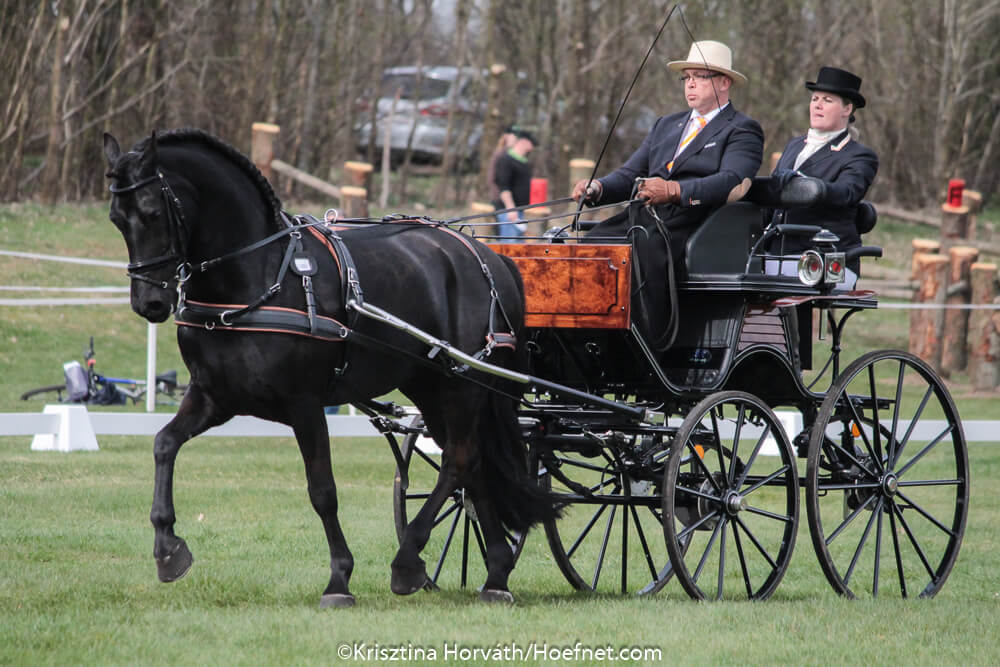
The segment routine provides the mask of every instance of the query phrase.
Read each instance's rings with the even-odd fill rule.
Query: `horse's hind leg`
[[[501,602],[514,603],[514,598],[508,587],[508,578],[514,566],[514,559],[510,544],[505,538],[504,529],[493,502],[484,491],[482,485],[479,485],[473,499],[485,543],[486,551],[487,578],[480,592],[480,599],[487,602]]]
[[[329,434],[321,406],[309,409],[303,407],[293,427],[305,467],[310,500],[325,529],[330,552],[331,578],[321,598],[320,607],[346,607],[355,605],[355,599],[349,591],[349,582],[354,566],[353,557],[348,547],[338,519],[338,502],[331,461]]]
[[[223,423],[231,416],[222,413],[197,385],[192,385],[185,395],[175,417],[157,433],[154,442],[155,477],[154,494],[150,518],[155,530],[154,552],[159,578],[162,582],[172,582],[184,576],[192,565],[193,558],[184,540],[174,534],[175,513],[172,495],[173,472],[176,456],[182,444],[210,427]]]

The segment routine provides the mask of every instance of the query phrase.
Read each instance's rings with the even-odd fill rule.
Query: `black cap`
[[[534,135],[528,131],[520,127],[516,127],[514,131],[515,136],[519,139],[527,139],[532,142],[533,145],[537,146],[538,143]]]
[[[866,101],[859,91],[862,80],[861,78],[845,70],[832,67],[821,67],[816,82],[806,82],[805,87],[813,91],[819,90],[836,94],[849,100],[859,109],[865,107]]]

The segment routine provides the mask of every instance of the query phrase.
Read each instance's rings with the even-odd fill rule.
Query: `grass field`
[[[196,565],[184,579],[169,585],[157,582],[148,514],[152,491],[151,438],[102,436],[100,452],[63,454],[29,452],[29,438],[0,437],[0,664],[326,664],[354,662],[356,646],[367,662],[386,662],[392,647],[434,665],[455,649],[500,649],[538,663],[543,647],[642,647],[660,651],[637,661],[688,664],[883,664],[996,664],[1000,657],[995,638],[1000,627],[1000,449],[994,444],[970,444],[971,508],[961,555],[943,591],[933,600],[845,601],[831,591],[813,554],[803,509],[794,558],[774,597],[763,603],[694,604],[674,581],[653,598],[578,594],[562,578],[540,530],[530,534],[510,584],[519,601],[514,607],[483,606],[474,595],[482,573],[472,574],[473,589],[459,589],[456,568],[445,572],[441,591],[400,598],[389,593],[389,563],[397,546],[392,519],[393,460],[383,439],[336,440],[332,443],[343,525],[357,563],[351,586],[359,605],[349,610],[319,611],[316,604],[329,576],[325,538],[308,501],[302,465],[293,441],[267,438],[194,440],[180,452],[175,479],[178,530],[193,550]],[[80,357],[88,336],[95,335],[100,370],[126,375],[144,374],[145,324],[125,307],[0,307],[0,412],[38,410],[16,399],[28,387],[60,381],[62,362]],[[124,246],[100,205],[48,208],[32,205],[0,206],[0,249],[124,260]],[[0,285],[126,285],[120,271],[0,257]],[[848,327],[845,358],[851,360],[870,348],[905,347],[907,315],[901,310],[858,314]],[[997,395],[972,395],[959,375],[950,386],[964,419],[997,419]],[[869,242],[897,249],[886,262],[905,251],[912,228],[881,223]],[[160,368],[181,368],[170,325],[163,325],[159,343]],[[606,662],[578,652],[573,662]]]

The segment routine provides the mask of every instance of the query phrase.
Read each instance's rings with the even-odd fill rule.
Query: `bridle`
[[[185,282],[190,275],[191,268],[186,259],[186,244],[188,231],[181,203],[171,188],[162,171],[158,170],[154,175],[124,186],[109,185],[109,191],[114,195],[132,192],[159,181],[161,193],[166,213],[170,244],[169,252],[149,259],[129,263],[126,268],[130,279],[143,281],[165,289],[169,289],[169,282],[152,279],[144,274],[167,264],[176,263],[177,269],[174,277],[179,282]]]

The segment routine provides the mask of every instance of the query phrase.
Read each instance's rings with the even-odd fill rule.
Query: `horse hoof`
[[[400,569],[393,568],[390,584],[390,588],[393,593],[397,595],[410,595],[429,586],[435,586],[424,570],[414,570],[407,573]]]
[[[514,596],[509,591],[497,589],[484,589],[479,592],[479,597],[482,602],[492,603],[515,604]]]
[[[185,542],[181,539],[171,553],[164,557],[156,559],[157,571],[159,580],[164,583],[169,583],[177,580],[183,577],[190,569],[193,563],[193,557]]]
[[[321,597],[320,606],[321,609],[330,608],[338,608],[353,607],[356,603],[354,595],[348,594],[342,594],[337,593],[333,594],[325,594]]]

